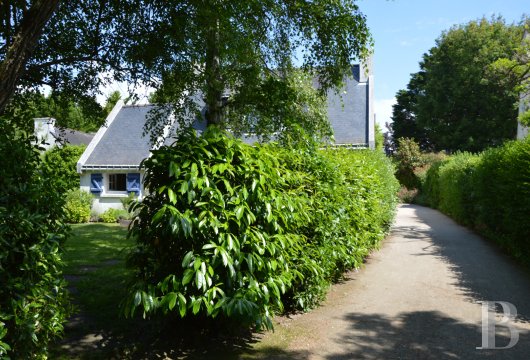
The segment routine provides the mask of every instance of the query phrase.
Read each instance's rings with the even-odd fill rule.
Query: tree
[[[106,97],[106,102],[103,111],[106,117],[110,113],[116,104],[121,98],[122,97],[120,92],[118,91],[114,91]]]
[[[518,97],[514,92],[513,84],[501,81],[492,81],[488,68],[497,60],[503,58],[513,58],[521,41],[523,27],[514,25],[507,25],[502,18],[472,21],[465,25],[456,26],[445,32],[437,39],[436,44],[424,57],[420,65],[420,71],[412,76],[407,91],[398,93],[398,103],[394,110],[394,127],[401,136],[413,136],[425,147],[425,143],[434,150],[446,150],[451,151],[462,150],[476,152],[491,146],[497,146],[507,139],[515,138],[517,113],[516,105]],[[423,131],[427,140],[422,142]]]
[[[160,102],[171,102],[178,121],[184,123],[200,112],[202,99],[206,105],[206,118],[210,124],[230,126],[231,121],[244,122],[248,130],[259,135],[282,129],[282,110],[291,105],[292,95],[286,100],[283,95],[295,92],[299,79],[293,72],[295,64],[318,79],[321,93],[333,86],[340,85],[354,60],[367,54],[371,40],[366,24],[366,20],[352,0],[306,2],[297,0],[287,2],[270,0],[264,1],[224,2],[212,0],[172,1],[151,0],[143,2],[135,16],[139,31],[132,39],[128,60],[138,65],[143,81],[158,89]],[[161,117],[154,116],[147,129],[158,134],[166,124],[160,122]],[[299,114],[303,115],[303,105],[299,104]],[[299,63],[293,61],[297,54]]]
[[[99,85],[111,80],[135,79],[135,69],[127,67],[124,57],[126,51],[127,37],[131,36],[134,23],[129,16],[134,14],[130,9],[134,7],[136,2],[130,1],[95,1],[83,0],[74,2],[53,0],[19,0],[0,3],[0,103],[0,115],[4,112],[9,99],[16,93],[23,93],[29,90],[37,91],[44,85],[51,87],[53,91],[65,98],[77,103],[83,97],[96,95]]]
[[[79,188],[80,184],[80,177],[76,170],[76,166],[79,159],[83,153],[86,147],[85,145],[65,145],[61,147],[56,146],[49,150],[45,153],[40,167],[42,172],[43,177],[47,179],[51,184],[53,182],[56,189],[62,194],[66,193],[69,190]]]
[[[398,138],[410,138],[415,140],[423,150],[428,150],[430,145],[425,130],[421,127],[418,124],[416,116],[417,108],[417,101],[420,89],[422,85],[423,74],[421,72],[413,74],[406,90],[400,90],[396,95],[396,103],[393,107],[391,130],[394,142],[394,148],[399,146]]]
[[[24,71],[26,64],[30,58],[36,45],[40,38],[45,25],[52,15],[60,0],[37,0],[32,3],[28,10],[24,1],[22,6],[19,10],[15,4],[5,3],[1,3],[3,17],[2,20],[2,27],[3,31],[0,31],[0,46],[0,54],[4,55],[3,60],[0,64],[0,114],[2,114],[8,102],[15,90],[18,81]]]

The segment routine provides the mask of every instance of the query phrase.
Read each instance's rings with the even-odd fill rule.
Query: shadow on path
[[[376,314],[365,314],[351,313],[344,317],[350,324],[350,334],[335,340],[343,345],[341,351],[324,357],[331,360],[348,359],[460,359],[528,359],[530,352],[530,342],[521,340],[513,349],[499,350],[479,350],[475,348],[481,345],[481,335],[480,330],[477,326],[466,324],[437,312],[430,311],[405,313],[396,318],[389,318]],[[510,340],[510,335],[508,331],[497,331],[496,347],[506,346]],[[520,333],[521,339],[529,333]]]
[[[412,209],[416,217],[427,226],[421,227],[393,226],[392,235],[414,240],[430,238],[431,245],[423,249],[422,253],[413,254],[417,256],[435,256],[441,258],[443,262],[447,264],[455,276],[455,285],[471,302],[484,301],[506,301],[515,305],[518,312],[518,319],[524,321],[530,321],[530,276],[510,258],[504,254],[495,246],[466,228],[459,225],[446,216],[435,210],[417,205],[403,205],[403,209]]]

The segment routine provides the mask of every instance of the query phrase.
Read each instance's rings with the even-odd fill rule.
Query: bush
[[[121,219],[129,220],[132,216],[125,210],[116,209],[110,208],[100,215],[99,214],[99,218],[102,222],[107,223],[114,223]]]
[[[530,265],[530,245],[528,239],[530,232],[530,223],[527,218],[530,211],[530,139],[508,142],[503,147],[488,150],[479,155],[472,155],[465,153],[458,154],[432,167],[428,172],[424,188],[424,192],[430,205],[438,208],[461,223],[471,225],[484,235],[495,240],[517,258]]]
[[[395,157],[397,164],[397,169],[395,174],[401,185],[402,185],[409,189],[418,188],[420,187],[420,183],[415,173],[415,169],[424,165],[424,160],[418,144],[413,139],[405,138],[398,138],[398,148]]]
[[[54,147],[45,153],[41,167],[43,174],[48,180],[49,182],[53,182],[59,192],[64,193],[70,190],[79,188],[80,184],[80,177],[76,169],[77,164],[86,147],[85,145],[65,145],[62,147]]]
[[[26,138],[11,118],[3,117],[0,120],[0,154],[2,173],[0,179],[0,358],[27,359],[41,359],[47,356],[48,344],[62,334],[64,322],[69,313],[69,308],[65,282],[62,276],[61,248],[67,234],[67,228],[63,223],[63,200],[59,191],[42,176],[38,169],[40,162],[39,149],[32,145],[33,138]]]
[[[157,311],[213,317],[219,316],[270,328],[272,314],[283,310],[285,306],[307,309],[320,301],[330,283],[340,277],[344,270],[359,266],[363,257],[380,241],[393,218],[397,183],[392,174],[394,170],[384,155],[369,151],[328,150],[282,148],[274,145],[250,146],[210,127],[200,138],[191,131],[181,135],[172,146],[162,147],[143,163],[145,183],[150,194],[134,207],[138,214],[133,221],[129,235],[137,240],[136,250],[128,256],[128,263],[136,272],[124,309],[130,316],[139,308],[146,314]]]
[[[66,193],[65,216],[65,221],[72,223],[82,223],[90,221],[91,211],[91,207],[93,199],[93,195],[78,188],[76,189],[70,190]]]

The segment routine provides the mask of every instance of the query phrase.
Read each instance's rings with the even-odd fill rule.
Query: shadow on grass
[[[70,338],[68,342],[62,344],[61,348],[56,350],[54,355],[59,358],[68,359],[238,359],[240,353],[252,351],[252,345],[256,340],[254,336],[250,331],[228,332],[210,328],[200,327],[189,321],[176,321],[146,320],[140,319],[126,320],[122,319],[119,327],[114,329],[112,323],[102,328],[100,327],[93,328],[76,338]]]

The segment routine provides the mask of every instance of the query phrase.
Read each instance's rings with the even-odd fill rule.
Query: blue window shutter
[[[99,173],[93,173],[95,174],[91,174],[91,182],[90,191],[93,193],[101,193],[103,189],[103,175]]]
[[[131,193],[133,192],[137,195],[139,195],[141,187],[140,182],[140,173],[128,173],[127,176],[127,192]]]

